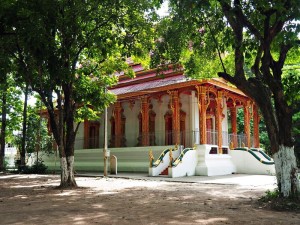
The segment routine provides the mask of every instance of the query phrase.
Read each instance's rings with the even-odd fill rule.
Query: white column
[[[228,140],[228,114],[227,110],[228,110],[226,102],[226,100],[227,99],[223,98],[223,110],[222,112],[225,116],[223,120],[222,121],[222,131],[227,132],[227,135],[225,136],[224,137],[225,133],[223,136],[223,145],[228,146],[229,146]]]
[[[192,143],[189,144],[192,146],[195,144],[200,144],[199,125],[199,112],[198,101],[194,90],[191,92],[190,101],[190,110],[191,114],[190,119],[191,135],[190,139]]]

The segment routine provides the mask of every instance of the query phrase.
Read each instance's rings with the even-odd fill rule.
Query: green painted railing
[[[156,167],[162,162],[164,157],[168,152],[177,150],[177,148],[173,148],[171,149],[170,148],[163,150],[163,151],[155,162],[152,162],[152,167]]]
[[[184,148],[186,149],[182,150],[181,154],[180,154],[178,158],[177,156],[177,159],[173,161],[171,165],[174,167],[176,167],[181,161],[182,163],[182,160],[184,156],[188,151],[193,150],[195,149],[193,148]]]
[[[240,148],[235,148],[234,150],[246,151],[250,153],[255,158],[262,163],[268,165],[273,165],[274,163],[269,156],[264,153],[262,153],[263,151],[256,149]],[[269,160],[270,161],[266,161],[261,158],[254,153],[256,152],[260,152],[265,158]]]
[[[272,160],[271,157],[270,157],[263,151],[259,149],[255,148],[251,148],[250,150],[261,153],[267,160],[271,161]]]

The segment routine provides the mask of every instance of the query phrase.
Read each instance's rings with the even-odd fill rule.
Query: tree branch
[[[209,24],[205,19],[206,26],[207,25],[212,36],[212,38],[215,44],[218,54],[220,61],[221,62],[224,73],[225,73],[227,74],[225,66],[222,59],[220,50],[218,44],[218,43],[215,37]]]
[[[281,80],[282,71],[284,64],[285,60],[287,56],[288,51],[291,49],[292,45],[286,45],[282,44],[280,50],[280,52],[279,59],[276,61],[272,59],[272,63],[270,65],[271,70],[272,68],[273,75],[276,80],[279,81]]]
[[[81,123],[82,122],[78,122],[75,128],[74,134],[75,133],[76,134],[78,130]]]
[[[231,10],[232,12],[232,7],[226,2],[223,0],[219,0],[220,5],[221,3],[222,11],[223,11],[225,16],[228,20],[230,24],[233,29],[234,31],[237,25],[237,22],[236,21],[232,15]]]
[[[235,77],[233,77],[227,73],[223,72],[218,72],[218,76],[225,79],[227,81],[235,85],[236,85],[236,79],[233,78]]]
[[[85,47],[87,47],[88,43],[89,43],[89,39],[91,36],[93,34],[100,28],[103,26],[107,25],[110,21],[111,19],[116,17],[117,16],[119,15],[112,14],[106,21],[104,21],[96,26],[90,31],[86,34],[86,36],[85,41],[81,44],[83,45],[78,46],[78,49],[75,55],[75,57],[72,65],[76,65],[76,63],[73,63],[76,62],[77,62],[80,54]]]
[[[261,79],[262,75],[259,69],[259,67],[262,55],[263,49],[261,45],[258,48],[254,64],[253,65],[251,68],[252,73],[254,73],[256,77],[256,78]]]
[[[235,77],[234,75],[235,80],[239,82],[243,80],[246,80],[245,76],[244,67],[244,58],[242,45],[243,43],[243,26],[238,19],[238,8],[240,8],[240,2],[239,0],[235,0],[234,3],[234,8],[231,7],[227,2],[223,0],[219,0],[220,3],[222,7],[223,12],[226,18],[227,18],[234,33],[235,43],[234,47],[235,51]],[[224,79],[226,79],[226,73],[223,73]],[[236,82],[233,83],[236,84]]]
[[[247,18],[243,12],[240,6],[240,1],[235,0],[235,7],[234,9],[237,17],[236,20],[240,22],[246,27],[247,27],[252,34],[259,40],[262,40],[262,36],[259,31]]]

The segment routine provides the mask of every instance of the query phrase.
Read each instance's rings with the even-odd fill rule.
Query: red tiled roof
[[[143,73],[135,74],[138,75],[134,78],[125,77],[127,78],[120,80],[119,80],[118,84],[126,84],[149,78],[156,78],[161,79],[159,78],[158,78],[158,74],[156,70],[150,70]],[[170,74],[175,71],[173,69],[169,69],[160,72],[160,75],[166,75]]]
[[[181,83],[188,81],[188,79],[183,75],[178,75],[170,77],[164,78],[163,78],[151,81],[134,84],[123,87],[118,88],[114,88],[110,89],[110,91],[117,95],[125,94],[135,92],[139,92],[165,86]]]

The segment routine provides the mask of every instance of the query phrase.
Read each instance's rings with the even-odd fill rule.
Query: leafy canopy
[[[151,47],[150,39],[153,34],[153,30],[150,22],[157,18],[153,10],[159,5],[159,1],[120,1],[116,0],[88,1],[77,0],[73,1],[61,0],[47,0],[43,1],[33,0],[11,2],[7,1],[3,2],[3,7],[6,8],[7,22],[11,28],[6,32],[16,32],[15,42],[17,46],[14,56],[18,59],[18,71],[26,81],[30,83],[31,87],[41,95],[42,100],[48,109],[55,109],[55,105],[51,104],[60,96],[64,97],[69,92],[73,101],[82,108],[77,112],[78,121],[90,116],[95,118],[97,113],[91,111],[99,111],[116,99],[110,94],[104,94],[105,87],[115,84],[117,80],[113,75],[118,71],[124,70],[131,77],[133,73],[125,62],[126,57],[133,55],[140,57],[146,55]]]

